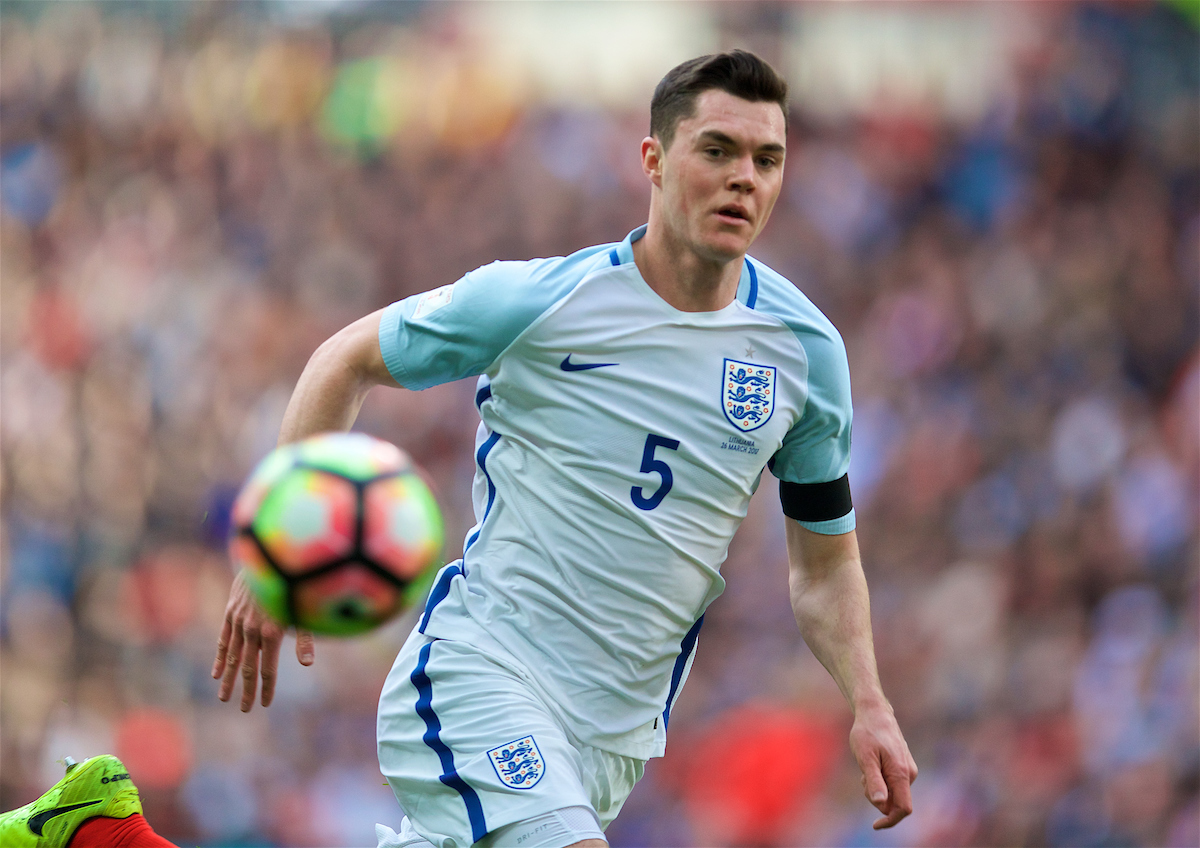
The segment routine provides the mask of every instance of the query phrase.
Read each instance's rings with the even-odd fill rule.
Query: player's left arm
[[[852,709],[854,720],[850,736],[850,746],[861,770],[866,797],[884,815],[873,824],[875,830],[893,826],[913,811],[910,787],[918,771],[879,680],[873,645],[868,591],[854,531],[830,536],[808,530],[796,521],[786,517],[791,602],[799,629],[810,649],[832,675]]]

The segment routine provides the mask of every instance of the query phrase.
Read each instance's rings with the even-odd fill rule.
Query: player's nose
[[[727,187],[733,190],[745,192],[753,191],[756,186],[756,173],[752,156],[739,156],[731,160],[729,172],[727,178]]]

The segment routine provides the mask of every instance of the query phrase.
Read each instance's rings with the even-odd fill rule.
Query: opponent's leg
[[[34,802],[0,816],[0,844],[14,848],[65,848],[69,843],[75,848],[111,848],[124,844],[110,838],[109,827],[133,819],[131,823],[116,829],[131,834],[140,834],[142,841],[128,843],[128,848],[161,848],[172,845],[154,834],[141,816],[142,808],[138,792],[123,764],[115,756],[103,755],[78,763],[66,757],[67,772],[64,778]],[[89,827],[89,820],[100,824]],[[101,835],[92,842],[92,834]]]
[[[155,833],[143,816],[138,813],[123,819],[105,818],[94,818],[83,823],[76,832],[69,844],[69,848],[176,848],[174,844]]]

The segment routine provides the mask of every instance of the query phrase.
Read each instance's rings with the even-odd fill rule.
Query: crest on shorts
[[[776,381],[776,367],[740,361],[726,358],[724,362],[724,371],[722,385],[722,408],[727,419],[741,432],[747,432],[763,426],[770,418],[774,408]]]
[[[545,762],[531,734],[488,751],[488,755],[499,778],[507,786],[517,789],[530,789],[539,782],[545,771]]]

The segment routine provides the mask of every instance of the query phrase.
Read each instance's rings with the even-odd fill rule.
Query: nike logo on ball
[[[564,371],[568,372],[581,371],[617,365],[619,363],[604,363],[582,364],[571,362],[571,354],[568,354],[560,364],[560,368]]]
[[[103,799],[59,807],[46,810],[31,817],[28,821],[29,828],[34,834],[39,836],[43,835],[43,829],[46,823],[51,819],[55,817],[78,809],[102,803]]]

